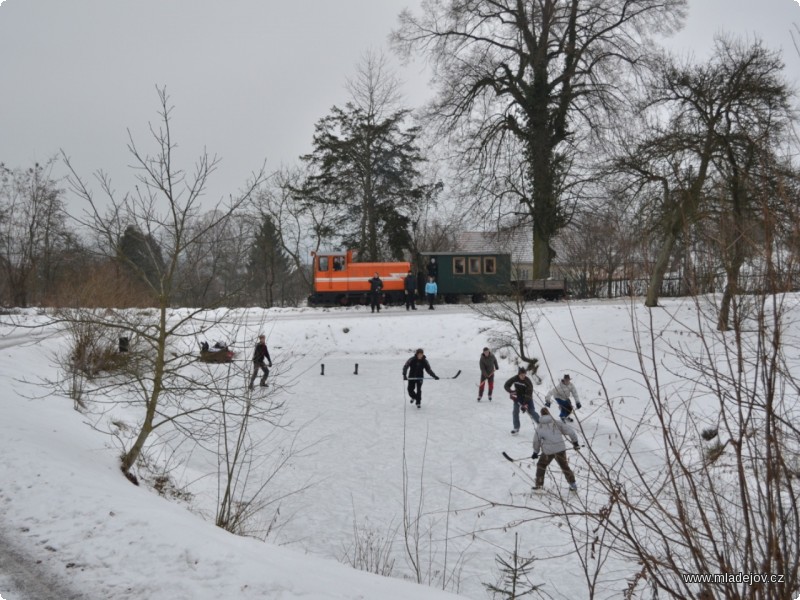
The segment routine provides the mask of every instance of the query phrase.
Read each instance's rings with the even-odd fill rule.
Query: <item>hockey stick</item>
[[[405,379],[409,380],[407,381],[413,381],[430,380],[434,378],[430,378],[418,377],[416,378],[410,377]],[[446,380],[449,379],[455,379],[461,374],[461,370],[458,370],[456,374],[454,376],[450,377],[439,377],[438,379]]]
[[[519,458],[513,458],[508,455],[504,450],[502,454],[505,459],[511,462],[517,462],[525,460],[530,460],[531,458],[530,456]],[[577,448],[573,446],[566,449],[579,450],[585,446],[582,445]]]
[[[502,454],[505,459],[511,462],[515,462],[530,459],[530,456],[522,458],[518,458],[516,459],[511,457],[504,451],[503,450]]]

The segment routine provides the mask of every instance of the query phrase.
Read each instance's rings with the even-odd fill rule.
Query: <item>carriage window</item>
[[[484,274],[496,274],[496,264],[495,257],[484,257]]]
[[[321,271],[328,271],[329,265],[329,257],[325,256],[323,256],[318,258],[318,270]]]
[[[340,271],[344,269],[344,257],[342,257],[338,256],[334,258],[333,263],[333,267],[334,271]]]
[[[458,275],[462,275],[466,273],[465,258],[461,257],[453,257],[453,274]]]
[[[470,257],[468,262],[469,266],[469,274],[481,274],[481,261],[480,257]]]

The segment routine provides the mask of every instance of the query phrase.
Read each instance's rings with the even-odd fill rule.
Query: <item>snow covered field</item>
[[[500,455],[530,456],[533,427],[524,417],[520,435],[511,437],[511,403],[501,387],[516,371],[516,363],[506,349],[496,352],[500,365],[493,402],[476,403],[479,355],[497,325],[460,306],[443,306],[434,311],[391,308],[372,315],[367,308],[235,310],[217,336],[233,344],[245,368],[257,333],[264,331],[275,367],[260,402],[286,402],[280,429],[263,430],[264,467],[289,458],[271,482],[268,494],[275,499],[255,523],[273,523],[267,542],[231,535],[213,525],[217,487],[213,453],[188,444],[150,457],[169,465],[171,478],[193,494],[189,504],[162,499],[154,491],[132,485],[119,473],[116,440],[97,431],[114,419],[135,420],[135,410],[80,414],[71,401],[35,383],[58,376],[53,356],[64,349],[65,334],[4,328],[0,342],[0,531],[65,586],[90,598],[421,599],[455,597],[441,587],[472,599],[490,598],[483,584],[496,583],[500,574],[494,558],[508,555],[518,532],[521,554],[536,557],[531,578],[548,598],[587,598],[565,521],[529,511],[538,503],[554,503],[550,495],[530,497],[531,461],[511,464]],[[539,400],[561,374],[570,373],[584,406],[577,414],[579,435],[596,453],[613,455],[622,442],[608,418],[609,402],[622,409],[633,428],[646,408],[631,331],[652,319],[658,343],[696,348],[698,315],[693,299],[677,299],[651,311],[622,301],[534,304],[537,323],[531,351],[541,359]],[[355,533],[391,540],[392,579],[369,575],[338,563],[352,549]],[[401,374],[402,365],[421,346],[441,381],[425,381],[421,410],[409,404]],[[403,533],[403,516],[419,517],[420,533],[414,545],[421,573],[414,577]],[[633,566],[609,564],[607,598],[618,597]],[[582,466],[582,455],[570,453],[582,503],[592,501],[593,485]],[[553,462],[545,484],[550,490],[566,490],[566,483]],[[668,351],[656,358],[669,367],[678,386],[681,367]],[[648,465],[648,441],[637,437],[645,467],[660,469],[656,458]],[[0,576],[0,594],[7,600],[17,600],[10,582]],[[407,581],[419,578],[432,588]]]

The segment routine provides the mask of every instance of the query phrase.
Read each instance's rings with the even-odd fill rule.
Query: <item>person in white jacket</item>
[[[574,409],[580,409],[581,405],[576,388],[571,382],[570,374],[565,374],[557,385],[545,395],[545,406],[550,408],[551,402],[550,398],[554,397],[561,410],[559,415],[562,421],[572,422],[574,420],[569,416],[573,411],[573,407],[569,397],[574,397],[576,403]]]
[[[574,429],[562,421],[554,419],[549,413],[549,409],[545,407],[541,409],[540,420],[533,439],[533,453],[531,458],[537,461],[534,489],[542,489],[546,470],[551,461],[555,459],[562,471],[569,485],[570,490],[574,491],[577,489],[575,476],[569,466],[566,454],[565,436],[569,438],[576,450],[580,448],[577,435]]]

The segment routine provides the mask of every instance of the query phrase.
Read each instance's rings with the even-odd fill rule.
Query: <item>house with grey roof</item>
[[[475,232],[462,232],[456,235],[456,251],[469,252],[488,252],[507,253],[511,255],[512,280],[532,280],[533,266],[533,234],[531,228],[518,228],[509,231]],[[563,270],[558,260],[558,244],[557,239],[554,243],[557,254],[556,258],[551,265],[551,278],[564,278]]]

